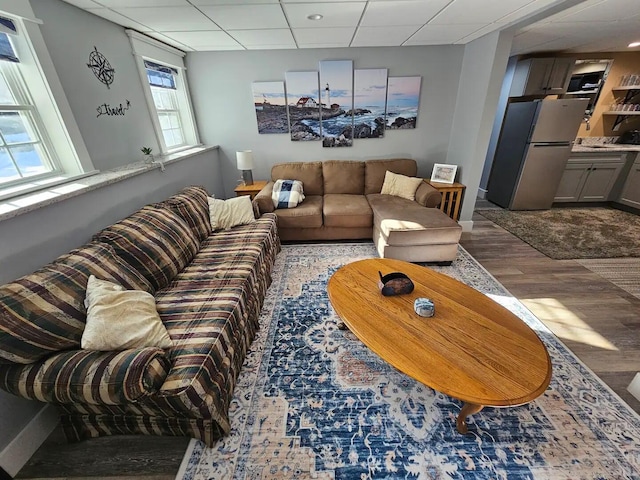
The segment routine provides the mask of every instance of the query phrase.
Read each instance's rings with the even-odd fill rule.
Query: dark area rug
[[[546,211],[513,211],[498,209],[476,209],[478,213],[505,229],[547,256],[554,259],[618,258],[623,257],[640,257],[640,216],[611,208],[554,208]]]

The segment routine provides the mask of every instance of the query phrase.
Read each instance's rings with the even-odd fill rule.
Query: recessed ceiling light
[[[320,20],[323,18],[323,15],[319,14],[312,14],[307,16],[307,19],[315,21]]]
[[[628,45],[629,48],[632,48],[640,46],[640,42],[633,42]]]

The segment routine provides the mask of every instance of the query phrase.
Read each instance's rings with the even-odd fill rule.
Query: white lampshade
[[[241,151],[236,152],[237,162],[237,170],[251,170],[253,167],[253,155],[251,150],[247,150]]]

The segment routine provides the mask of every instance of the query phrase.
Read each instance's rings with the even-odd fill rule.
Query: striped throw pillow
[[[209,215],[208,194],[205,188],[200,186],[189,186],[160,204],[169,208],[178,213],[183,220],[188,224],[200,242],[207,238],[211,232],[212,228],[210,222]]]
[[[176,275],[192,260],[199,248],[199,243],[193,232],[182,218],[171,209],[154,206],[147,206],[117,223],[106,228],[94,236],[95,240],[112,245],[119,256],[134,268],[151,283],[154,290],[158,290],[167,286]]]

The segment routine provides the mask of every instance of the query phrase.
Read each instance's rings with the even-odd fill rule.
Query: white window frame
[[[20,79],[24,82],[29,98],[37,112],[40,122],[36,122],[40,136],[47,149],[54,171],[36,176],[23,179],[0,186],[0,199],[11,198],[72,180],[79,177],[97,173],[94,167],[45,43],[39,25],[44,22],[36,18],[29,3],[13,0],[0,0],[0,14],[13,20],[18,28],[18,35],[10,37],[20,62],[18,66]]]
[[[127,29],[126,32],[129,37],[142,85],[157,141],[162,154],[174,153],[201,145],[198,134],[186,75],[186,68],[184,64],[184,58],[186,53],[133,30]],[[184,144],[171,148],[167,147],[160,123],[159,118],[147,76],[144,60],[148,60],[153,62],[171,67],[177,70],[179,74],[175,77],[177,90],[175,90],[178,101],[178,108],[183,134]]]

